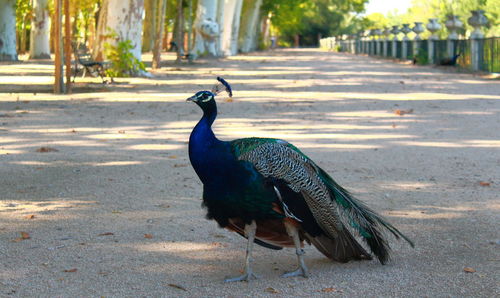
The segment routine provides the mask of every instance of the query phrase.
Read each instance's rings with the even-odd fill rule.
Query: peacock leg
[[[250,265],[253,245],[255,238],[256,230],[257,226],[255,221],[252,221],[250,225],[245,225],[244,231],[246,236],[248,240],[246,252],[246,261],[243,275],[233,278],[226,279],[225,282],[244,281],[248,281],[251,279],[256,279],[257,277],[253,272]]]
[[[301,244],[299,235],[298,230],[295,225],[294,225],[286,220],[284,222],[287,232],[292,238],[296,249],[296,253],[298,258],[298,268],[294,271],[286,273],[282,276],[285,277],[302,276],[306,278],[308,277],[308,270],[305,264],[304,259],[305,251],[301,248]]]

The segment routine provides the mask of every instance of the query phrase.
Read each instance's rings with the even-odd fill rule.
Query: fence
[[[372,56],[389,57],[404,60],[411,60],[419,64],[455,64],[463,68],[494,73],[500,73],[500,37],[485,38],[480,28],[488,24],[488,20],[484,15],[484,10],[471,10],[472,16],[467,19],[468,24],[474,28],[470,35],[470,39],[459,39],[458,30],[464,28],[464,23],[455,15],[448,15],[447,20],[444,24],[448,31],[448,38],[444,40],[438,38],[436,33],[442,28],[437,18],[430,18],[424,29],[423,22],[416,22],[412,29],[408,23],[390,28],[362,31],[355,35],[345,35],[341,37],[329,37],[320,40],[320,47],[325,49],[356,54],[367,54]],[[426,41],[421,39],[420,35],[426,29],[432,34]],[[416,35],[411,41],[407,35],[412,32]],[[400,34],[404,34],[403,39],[399,39]],[[392,39],[388,38],[392,33]],[[459,55],[457,60],[455,55]]]
[[[347,52],[355,54],[367,54],[371,56],[376,56],[400,59],[401,60],[412,60],[419,64],[439,64],[451,59],[455,54],[460,54],[456,62],[457,66],[467,69],[495,73],[500,73],[500,37],[495,37],[479,39],[453,40],[377,40],[345,39],[330,37],[321,40],[320,44],[321,48],[343,52]],[[428,52],[431,48],[432,53]]]

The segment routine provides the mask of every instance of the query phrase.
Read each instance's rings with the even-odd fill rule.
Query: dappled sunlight
[[[254,129],[251,131],[242,131],[238,128],[218,129],[220,135],[239,135],[242,137],[249,137],[256,136],[268,138],[279,138],[292,140],[311,139],[348,140],[369,140],[392,139],[402,139],[415,137],[411,135],[393,134],[365,134],[367,133],[360,134],[322,133],[318,133],[308,132],[298,133],[294,130],[288,131],[285,129],[277,131],[268,131],[261,129]]]
[[[500,203],[496,203],[493,201],[492,203],[482,204],[475,204],[476,202],[465,203],[461,205],[448,206],[430,205],[413,205],[408,209],[395,210],[386,212],[387,216],[396,217],[418,219],[449,219],[465,217],[472,212],[489,211],[500,210]]]
[[[320,143],[300,142],[300,147],[302,148],[313,149],[336,149],[340,151],[351,151],[364,150],[380,148],[382,147],[378,145],[362,144],[351,144],[353,143],[345,144],[336,143],[330,144]]]
[[[500,148],[500,140],[457,140],[452,142],[436,141],[393,141],[392,143],[397,145],[410,146],[426,147],[447,148]]]
[[[122,166],[139,165],[145,163],[140,161],[117,161],[95,162],[70,162],[66,161],[62,162],[58,162],[50,161],[52,162],[34,161],[12,161],[8,164],[19,165],[34,166],[57,167],[62,165],[69,166],[94,166],[98,167],[117,166]]]
[[[136,150],[160,150],[158,151],[167,150],[175,150],[180,149],[185,147],[184,145],[164,144],[138,144],[140,145],[136,145],[128,146],[127,149]]]
[[[172,253],[189,254],[195,252],[214,250],[220,248],[221,244],[216,242],[208,243],[201,243],[189,241],[178,241],[174,242],[158,242],[150,244],[144,244],[140,243],[127,245],[129,247],[137,250],[153,252],[161,252]],[[209,257],[205,254],[197,254],[192,257],[197,256],[201,259]]]
[[[461,213],[455,212],[437,212],[429,213],[421,211],[411,210],[405,210],[401,211],[391,211],[386,213],[390,216],[406,218],[417,219],[452,219],[461,217],[465,216]]]
[[[413,181],[396,181],[392,182],[382,182],[377,185],[382,189],[393,190],[406,190],[425,189],[432,189],[436,185],[432,183],[417,182]]]
[[[3,216],[8,216],[9,212],[18,212],[24,214],[28,214],[40,212],[55,211],[65,209],[72,209],[70,208],[82,209],[91,208],[97,201],[83,200],[75,200],[75,198],[45,198],[42,200],[35,201],[21,200],[13,200],[6,198],[2,198],[0,205],[0,212],[4,212]],[[17,192],[21,193],[25,192],[24,190],[20,190]]]

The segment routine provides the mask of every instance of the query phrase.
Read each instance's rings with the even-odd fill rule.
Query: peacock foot
[[[247,282],[253,279],[258,279],[257,274],[256,276],[253,272],[249,272],[237,277],[226,279],[225,278],[225,282],[230,282],[243,281],[247,281]]]
[[[288,272],[282,275],[282,277],[286,277],[303,276],[304,278],[308,278],[308,274],[307,269],[300,267],[294,271],[290,272]]]

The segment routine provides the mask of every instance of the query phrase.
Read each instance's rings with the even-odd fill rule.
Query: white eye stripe
[[[212,98],[213,97],[209,97],[200,101],[203,102],[207,102],[211,100]]]

